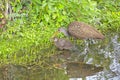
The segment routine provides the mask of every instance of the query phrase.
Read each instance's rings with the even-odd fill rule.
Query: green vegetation
[[[76,20],[79,21],[85,22],[99,29],[102,33],[106,34],[110,32],[120,32],[120,4],[119,0],[109,1],[111,0],[9,0],[3,0],[1,1],[0,2],[0,18],[4,18],[4,15],[7,21],[7,23],[4,27],[0,28],[0,64],[14,63],[15,64],[29,64],[33,63],[42,64],[46,64],[47,60],[51,55],[56,54],[54,50],[54,47],[51,41],[50,42],[51,37],[58,27],[63,26],[67,26],[71,22]],[[6,13],[5,10],[6,12],[6,7],[9,7],[10,12]],[[5,5],[9,3],[9,6]]]
[[[22,64],[22,60],[23,62],[25,58],[25,64],[27,60],[28,61],[30,62],[37,58],[36,57],[36,53],[40,53],[38,54],[44,56],[48,55],[48,57],[53,54],[51,49],[49,49],[52,44],[50,40],[51,37],[57,28],[61,26],[67,26],[71,21],[75,21],[76,20],[85,22],[90,24],[96,27],[102,31],[105,34],[110,31],[115,32],[119,32],[120,30],[119,26],[120,24],[120,7],[120,2],[117,0],[113,2],[114,1],[104,0],[96,0],[98,1],[90,0],[61,0],[63,1],[55,0],[48,0],[50,1],[45,0],[41,1],[35,0],[28,1],[30,0],[15,0],[7,1],[9,0],[4,0],[0,2],[1,4],[1,18],[3,17],[2,13],[6,10],[6,4],[10,4],[11,6],[12,7],[9,6],[12,11],[13,12],[6,14],[7,23],[2,29],[1,27],[0,38],[0,45],[1,43],[0,50],[0,61],[4,63],[14,62],[14,61],[19,63],[19,60]],[[50,50],[46,52],[46,54],[39,52],[43,49],[48,49]],[[16,55],[21,55],[20,57]]]

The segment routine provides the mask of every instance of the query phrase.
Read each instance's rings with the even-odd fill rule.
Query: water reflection
[[[84,78],[84,77],[93,75],[98,72],[103,70],[103,67],[97,67],[90,64],[86,64],[81,62],[69,62],[71,63],[67,63],[67,69],[66,67],[67,73],[68,74],[70,78]]]
[[[6,65],[1,68],[0,69],[0,80],[26,80],[30,77],[27,76],[28,72],[26,67],[18,65],[14,65],[10,64],[11,65]],[[23,75],[24,75],[24,76],[23,77]]]
[[[31,65],[25,66],[21,65],[7,64],[9,65],[5,65],[0,68],[0,80],[62,80],[60,79],[64,80],[68,80],[68,76],[67,78],[65,74],[62,74],[63,72],[64,71],[53,68],[51,69],[43,68],[38,65]]]
[[[55,67],[64,69],[66,73],[69,77],[70,78],[85,78],[85,77],[93,75],[98,72],[103,70],[103,67],[97,67],[91,64],[87,64],[83,62],[84,60],[85,55],[81,55],[81,58],[80,56],[78,60],[78,57],[76,61],[76,58],[78,54],[72,53],[74,52],[70,53],[71,52],[67,53],[65,53],[69,51],[63,51],[63,53],[53,56],[55,57],[51,59],[53,59],[58,63],[54,65],[56,66]],[[60,59],[62,60],[62,63],[59,62],[61,61],[57,59]],[[56,57],[57,55],[57,58]]]
[[[89,45],[89,49],[88,54],[78,58],[76,57],[72,58],[71,57],[71,56],[74,57],[72,56],[76,54],[72,53],[74,54],[71,53],[71,55],[68,60],[67,58],[67,61],[78,61],[82,62],[81,61],[85,63],[88,63],[85,65],[87,66],[87,64],[95,64],[93,65],[99,66],[103,66],[104,68],[104,70],[100,72],[95,75],[91,76],[87,75],[85,79],[88,80],[99,80],[97,79],[102,80],[107,80],[105,79],[112,80],[119,80],[120,78],[120,62],[119,64],[120,60],[120,44],[118,40],[119,40],[119,36],[117,35],[116,35],[112,37],[111,36],[110,34],[107,39],[103,41],[98,41],[97,43],[91,44]],[[79,73],[79,69],[81,72],[83,69],[82,70],[80,66],[78,70],[76,70],[72,69],[70,74],[68,70],[67,74],[68,72],[68,75],[73,73],[74,75],[73,77],[72,74],[70,80],[73,80],[71,79],[73,78],[77,80],[78,78],[79,80],[81,76],[79,75],[82,73]],[[85,49],[81,49],[84,47],[80,47],[78,48],[83,50]],[[77,60],[80,59],[82,60]],[[82,51],[81,52],[82,54]],[[72,65],[71,66],[72,68]],[[74,66],[75,68],[75,65]],[[89,68],[88,69],[89,71]]]

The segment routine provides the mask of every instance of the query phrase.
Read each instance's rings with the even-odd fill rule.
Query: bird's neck
[[[70,37],[70,36],[67,30],[66,30],[63,32],[65,36]]]

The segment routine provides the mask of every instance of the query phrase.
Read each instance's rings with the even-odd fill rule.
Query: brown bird
[[[57,32],[54,32],[56,33],[52,36],[54,36],[59,32],[61,32],[66,36],[70,37],[71,36],[75,38],[76,39],[86,39],[84,40],[91,39],[104,39],[105,38],[103,34],[98,31],[98,30],[91,26],[87,24],[82,22],[75,21],[73,22],[72,22],[69,24],[67,29],[63,27],[60,27]],[[83,54],[86,54],[89,49],[88,46],[88,42],[85,41],[85,45],[86,43],[85,48]]]
[[[67,39],[54,37],[53,40],[56,47],[61,50],[77,50],[77,48],[68,40]]]
[[[82,22],[74,21],[75,22],[71,22],[68,26],[68,29],[66,29],[62,27],[61,26],[55,34],[59,32],[61,32],[66,36],[71,36],[78,39],[104,39],[104,35],[98,31],[98,30],[93,27],[92,27],[89,25]]]

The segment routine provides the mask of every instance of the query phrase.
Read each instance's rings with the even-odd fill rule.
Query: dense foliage
[[[4,18],[3,14],[6,10],[6,7],[8,7],[11,12],[6,13],[5,17],[7,21],[7,23],[4,27],[0,28],[0,45],[1,43],[0,50],[0,62],[3,63],[15,63],[26,63],[31,62],[37,59],[38,59],[42,62],[45,62],[41,60],[43,60],[53,54],[54,50],[50,47],[52,47],[52,42],[50,41],[51,37],[57,28],[61,26],[67,26],[71,22],[76,20],[85,22],[90,24],[96,27],[100,30],[105,34],[109,32],[119,32],[120,30],[120,4],[119,0],[109,1],[111,0],[9,0],[2,0],[4,1],[0,1],[0,18]],[[5,6],[7,5],[5,4],[9,4],[9,6]]]

